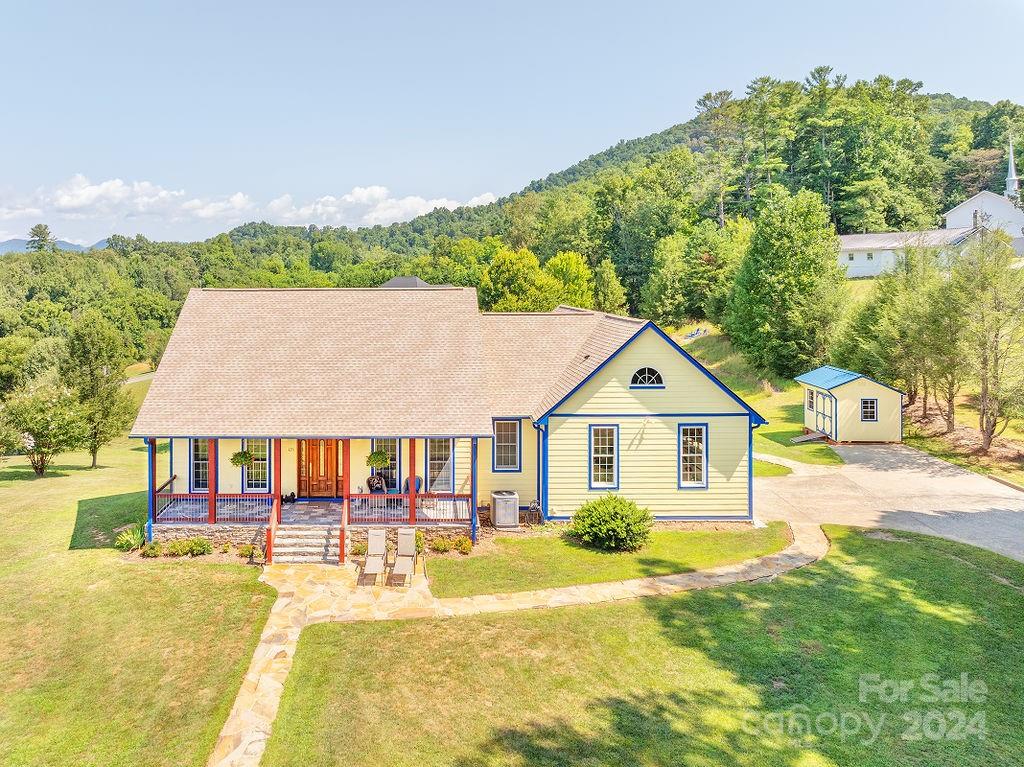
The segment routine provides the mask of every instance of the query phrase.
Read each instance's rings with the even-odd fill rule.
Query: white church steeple
[[[1008,159],[1008,168],[1006,182],[1005,196],[1009,198],[1015,198],[1019,196],[1019,179],[1016,171],[1014,154],[1013,139],[1012,134],[1009,138]]]

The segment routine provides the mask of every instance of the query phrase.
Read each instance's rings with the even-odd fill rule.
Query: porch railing
[[[354,494],[350,496],[348,523],[354,525],[385,524],[401,525],[410,523],[409,513],[410,499],[408,494]],[[416,495],[416,509],[415,524],[471,524],[471,494],[422,493]]]
[[[205,493],[175,493],[157,492],[156,497],[156,523],[205,523],[209,521],[209,495]],[[273,494],[216,494],[216,521],[227,523],[266,523],[273,508]]]

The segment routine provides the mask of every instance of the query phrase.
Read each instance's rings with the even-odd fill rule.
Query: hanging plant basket
[[[386,451],[382,449],[375,449],[366,457],[366,465],[371,468],[377,470],[381,470],[389,466],[390,460]]]
[[[243,450],[235,452],[231,455],[230,462],[233,466],[239,467],[250,468],[253,466],[255,458],[253,453],[247,450]]]

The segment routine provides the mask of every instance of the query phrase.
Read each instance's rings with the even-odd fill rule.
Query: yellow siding
[[[489,504],[491,493],[495,490],[510,490],[518,493],[520,506],[527,506],[534,500],[539,500],[537,491],[538,479],[537,433],[530,419],[521,419],[521,456],[519,472],[493,472],[493,440],[489,438],[478,439],[478,504]]]
[[[746,412],[743,408],[652,330],[648,330],[624,350],[557,409],[558,413],[655,413],[684,412],[701,413]],[[631,390],[629,386],[635,370],[647,366],[656,368],[663,376],[665,388],[652,390]]]
[[[901,442],[901,415],[902,395],[870,380],[858,379],[836,388],[833,392],[838,401],[838,442]],[[878,422],[865,422],[860,420],[860,402],[862,398],[873,398],[878,400]]]
[[[707,516],[748,517],[748,419],[743,417],[692,418],[678,417],[637,417],[619,419],[551,418],[548,450],[549,516],[570,516],[581,504],[612,491],[631,499],[660,516]],[[682,422],[708,423],[708,489],[679,489],[678,484],[678,425]],[[589,424],[617,424],[619,428],[619,490],[589,490]]]
[[[291,439],[282,439],[281,473],[282,495],[289,495],[298,492],[297,479],[297,463],[298,459],[297,446],[297,440]]]

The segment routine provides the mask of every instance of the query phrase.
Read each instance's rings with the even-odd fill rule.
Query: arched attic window
[[[649,389],[654,388],[664,388],[664,384],[662,376],[659,371],[651,367],[642,367],[633,374],[629,388]]]

